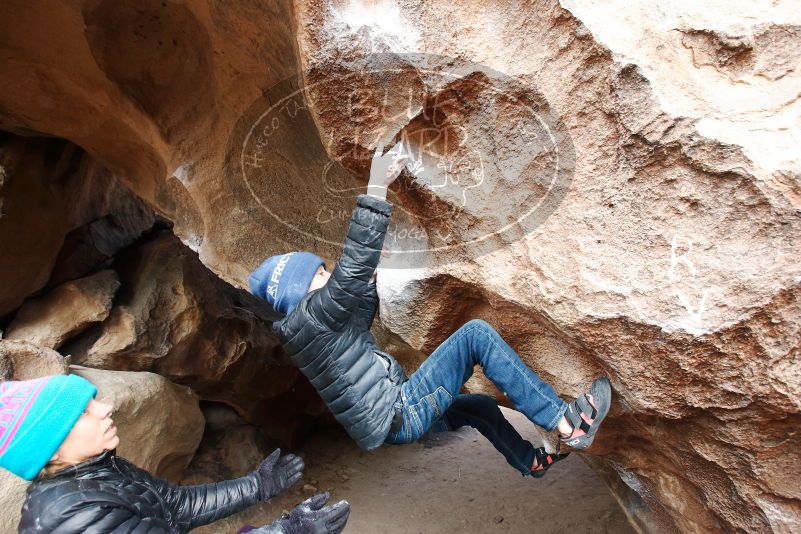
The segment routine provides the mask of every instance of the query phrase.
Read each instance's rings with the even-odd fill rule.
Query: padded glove
[[[324,506],[330,497],[330,493],[326,492],[314,496],[304,501],[285,516],[278,520],[285,534],[338,534],[343,531],[349,517],[350,505],[347,501],[343,500],[331,506]]]
[[[312,497],[303,502],[291,511],[272,523],[256,530],[250,530],[248,534],[338,534],[342,532],[348,520],[350,509],[350,504],[344,500],[330,506],[324,506],[331,495],[326,492]]]
[[[259,495],[261,501],[265,501],[277,495],[291,486],[301,479],[305,464],[301,458],[293,454],[288,454],[280,457],[281,449],[279,448],[272,452],[260,465],[258,469],[254,472],[260,483]]]

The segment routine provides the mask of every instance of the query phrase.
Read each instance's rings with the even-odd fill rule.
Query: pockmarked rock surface
[[[116,273],[111,270],[105,270],[91,276],[62,284],[40,298],[25,303],[20,309],[4,335],[5,339],[20,339],[29,341],[39,346],[54,349],[59,348],[64,341],[84,331],[91,325],[106,320],[111,310],[113,297],[120,284]]]
[[[98,389],[96,400],[113,405],[114,409],[113,417],[120,439],[117,453],[143,469],[174,482],[178,481],[194,455],[203,434],[205,420],[199,406],[199,397],[187,387],[174,384],[162,376],[147,372],[111,371],[71,366],[70,371],[92,382]]]
[[[319,0],[297,7],[298,38],[310,109],[332,158],[357,173],[352,154],[369,154],[377,141],[402,138],[414,157],[390,198],[404,215],[394,221],[396,236],[421,224],[428,232],[426,263],[403,264],[410,241],[390,241],[394,258],[378,275],[383,325],[412,346],[427,354],[465,321],[478,316],[494,325],[529,364],[566,396],[577,395],[598,374],[609,374],[617,394],[615,408],[590,453],[604,461],[656,513],[640,528],[692,532],[791,532],[801,529],[801,454],[791,438],[801,419],[801,306],[801,160],[793,147],[801,134],[801,67],[794,52],[801,43],[799,4],[677,2],[659,9],[648,3],[563,2],[501,3],[435,2],[356,4]],[[546,217],[518,218],[517,234],[493,231],[551,192],[542,189],[549,170],[568,164],[566,194]],[[483,250],[474,246],[433,247],[438,235],[453,245],[468,244],[478,230],[500,244]],[[483,162],[482,175],[450,163],[472,157]],[[539,157],[573,146],[567,161]],[[475,380],[472,390],[490,389],[484,380]],[[553,135],[553,145],[541,142],[543,130]],[[532,109],[541,120],[539,127],[528,119]],[[468,73],[452,81],[450,72]]]
[[[470,317],[491,322],[529,364],[566,396],[575,395],[597,374],[609,374],[617,394],[614,410],[590,454],[614,473],[658,518],[639,522],[644,530],[791,532],[801,530],[801,453],[791,440],[801,420],[800,292],[801,288],[801,161],[796,147],[801,136],[801,71],[798,60],[801,13],[797,2],[618,2],[551,0],[528,2],[289,0],[268,3],[141,2],[127,6],[108,0],[51,5],[33,1],[0,8],[0,46],[8,59],[0,63],[0,128],[19,135],[35,133],[64,138],[84,149],[175,225],[175,232],[215,274],[239,287],[263,257],[289,249],[309,249],[330,260],[336,259],[356,192],[362,192],[375,145],[401,138],[416,156],[388,197],[396,206],[378,281],[384,334],[415,363]],[[144,346],[132,340],[92,354],[114,367],[157,370],[181,382],[197,362],[183,355],[171,369],[164,354],[185,354],[187,343],[156,343],[139,333]],[[0,315],[11,311],[46,282],[53,251],[31,264],[23,235],[1,255],[0,271],[20,284],[5,286]],[[51,235],[7,199],[46,198],[41,189],[5,194],[0,231],[29,223],[31,236]],[[43,159],[40,152],[12,168],[36,175]],[[107,320],[143,321],[122,307]],[[247,374],[228,371],[214,376],[240,380],[248,392]],[[201,385],[215,398],[235,404],[208,381]],[[491,390],[480,375],[469,388]],[[4,170],[5,192],[16,171]]]

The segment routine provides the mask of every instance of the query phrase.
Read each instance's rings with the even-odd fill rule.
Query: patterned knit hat
[[[95,386],[83,378],[76,375],[56,375],[25,381],[8,381],[0,383],[0,466],[27,480],[33,480],[59,448],[90,401],[97,393]]]
[[[286,254],[273,256],[267,259],[254,271],[249,276],[250,289],[253,294],[267,301],[275,311],[284,315],[289,314],[306,294],[313,278],[318,268],[326,263],[320,257],[308,252],[291,252]]]

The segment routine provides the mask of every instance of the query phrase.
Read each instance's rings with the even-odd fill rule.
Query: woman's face
[[[120,441],[117,435],[117,428],[114,424],[111,415],[113,410],[113,406],[91,399],[87,405],[85,410],[71,430],[67,437],[51,460],[60,464],[73,465],[84,461],[100,454],[106,450],[111,450],[117,447]]]
[[[308,291],[312,291],[323,287],[327,282],[331,274],[321,265],[317,270],[310,284]]]

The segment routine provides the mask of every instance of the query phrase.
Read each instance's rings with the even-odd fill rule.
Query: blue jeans
[[[402,444],[414,442],[428,431],[447,431],[468,425],[477,429],[505,456],[509,464],[524,474],[529,474],[534,455],[534,446],[522,437],[503,416],[496,402],[489,396],[459,394],[460,389],[472,374],[475,365],[481,365],[486,376],[511,399],[517,409],[535,424],[549,431],[554,429],[568,406],[548,384],[524,364],[517,354],[487,322],[480,320],[470,320],[444,341],[402,385],[400,397],[396,403],[396,409],[402,412],[402,426],[386,436],[385,443]]]

